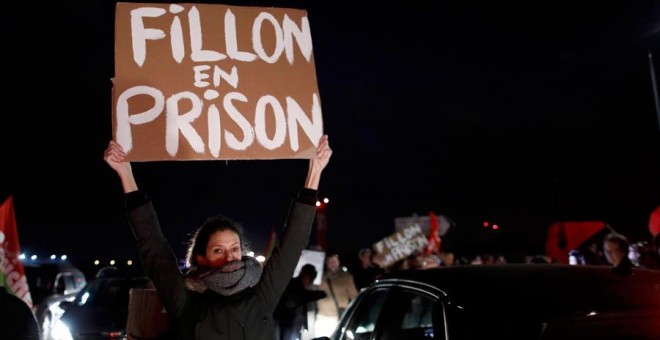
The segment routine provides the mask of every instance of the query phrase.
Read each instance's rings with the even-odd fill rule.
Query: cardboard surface
[[[321,105],[315,70],[310,27],[306,11],[300,9],[251,7],[208,4],[151,4],[118,2],[116,6],[115,25],[115,76],[113,80],[113,137],[127,152],[129,161],[235,159],[313,158],[315,147],[323,132]]]

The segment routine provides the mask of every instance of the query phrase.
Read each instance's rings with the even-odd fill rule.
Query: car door
[[[361,292],[356,300],[350,306],[336,329],[333,339],[348,340],[370,340],[374,338],[377,323],[387,296],[391,288],[383,287],[385,288],[372,288]]]
[[[385,284],[381,286],[376,285],[362,292],[361,295],[349,309],[337,328],[334,339],[347,340],[388,340],[403,339],[407,340],[428,339],[446,339],[444,309],[444,305],[436,292],[428,292],[421,288],[408,285],[399,285]]]
[[[392,289],[382,310],[382,315],[379,319],[375,339],[382,340],[391,340],[400,339],[411,340],[434,339],[446,339],[444,309],[444,305],[437,295],[419,288],[410,286],[397,286]]]

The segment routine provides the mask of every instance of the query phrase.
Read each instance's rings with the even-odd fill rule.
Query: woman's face
[[[218,267],[232,261],[240,260],[242,255],[241,242],[237,233],[229,230],[222,231],[218,231],[212,234],[206,247],[205,260],[207,266],[212,267]]]

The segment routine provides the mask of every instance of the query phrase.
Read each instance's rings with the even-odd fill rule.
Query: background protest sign
[[[321,106],[315,70],[310,27],[306,11],[298,9],[248,7],[205,4],[151,4],[118,2],[116,6],[115,21],[115,76],[113,80],[113,136],[127,153],[127,161],[230,159],[312,158],[315,154],[315,146],[323,133]]]
[[[300,258],[294,271],[293,277],[297,277],[299,274],[302,267],[306,264],[313,264],[317,271],[317,275],[313,281],[314,285],[320,286],[324,270],[325,262],[325,252],[321,251],[309,250],[307,249],[302,251]]]
[[[374,251],[382,255],[384,266],[389,266],[400,260],[401,260],[416,252],[424,249],[428,242],[427,236],[418,224],[410,225],[395,233],[379,241],[372,246]]]

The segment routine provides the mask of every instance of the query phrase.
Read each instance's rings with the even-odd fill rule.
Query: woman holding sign
[[[125,154],[119,144],[111,140],[104,154],[104,159],[119,176],[124,192],[128,217],[139,247],[140,256],[147,274],[153,281],[159,296],[169,315],[173,333],[183,339],[275,339],[273,312],[285,288],[292,277],[302,250],[307,246],[316,210],[316,197],[322,171],[327,165],[332,154],[326,134],[319,141],[315,157],[310,160],[306,181],[297,198],[291,204],[285,230],[279,247],[273,252],[264,268],[253,257],[243,256],[241,228],[226,217],[217,217],[209,219],[195,232],[188,251],[191,270],[185,275],[180,272],[176,258],[161,230],[155,210],[148,196],[139,191],[129,162],[124,161]]]

